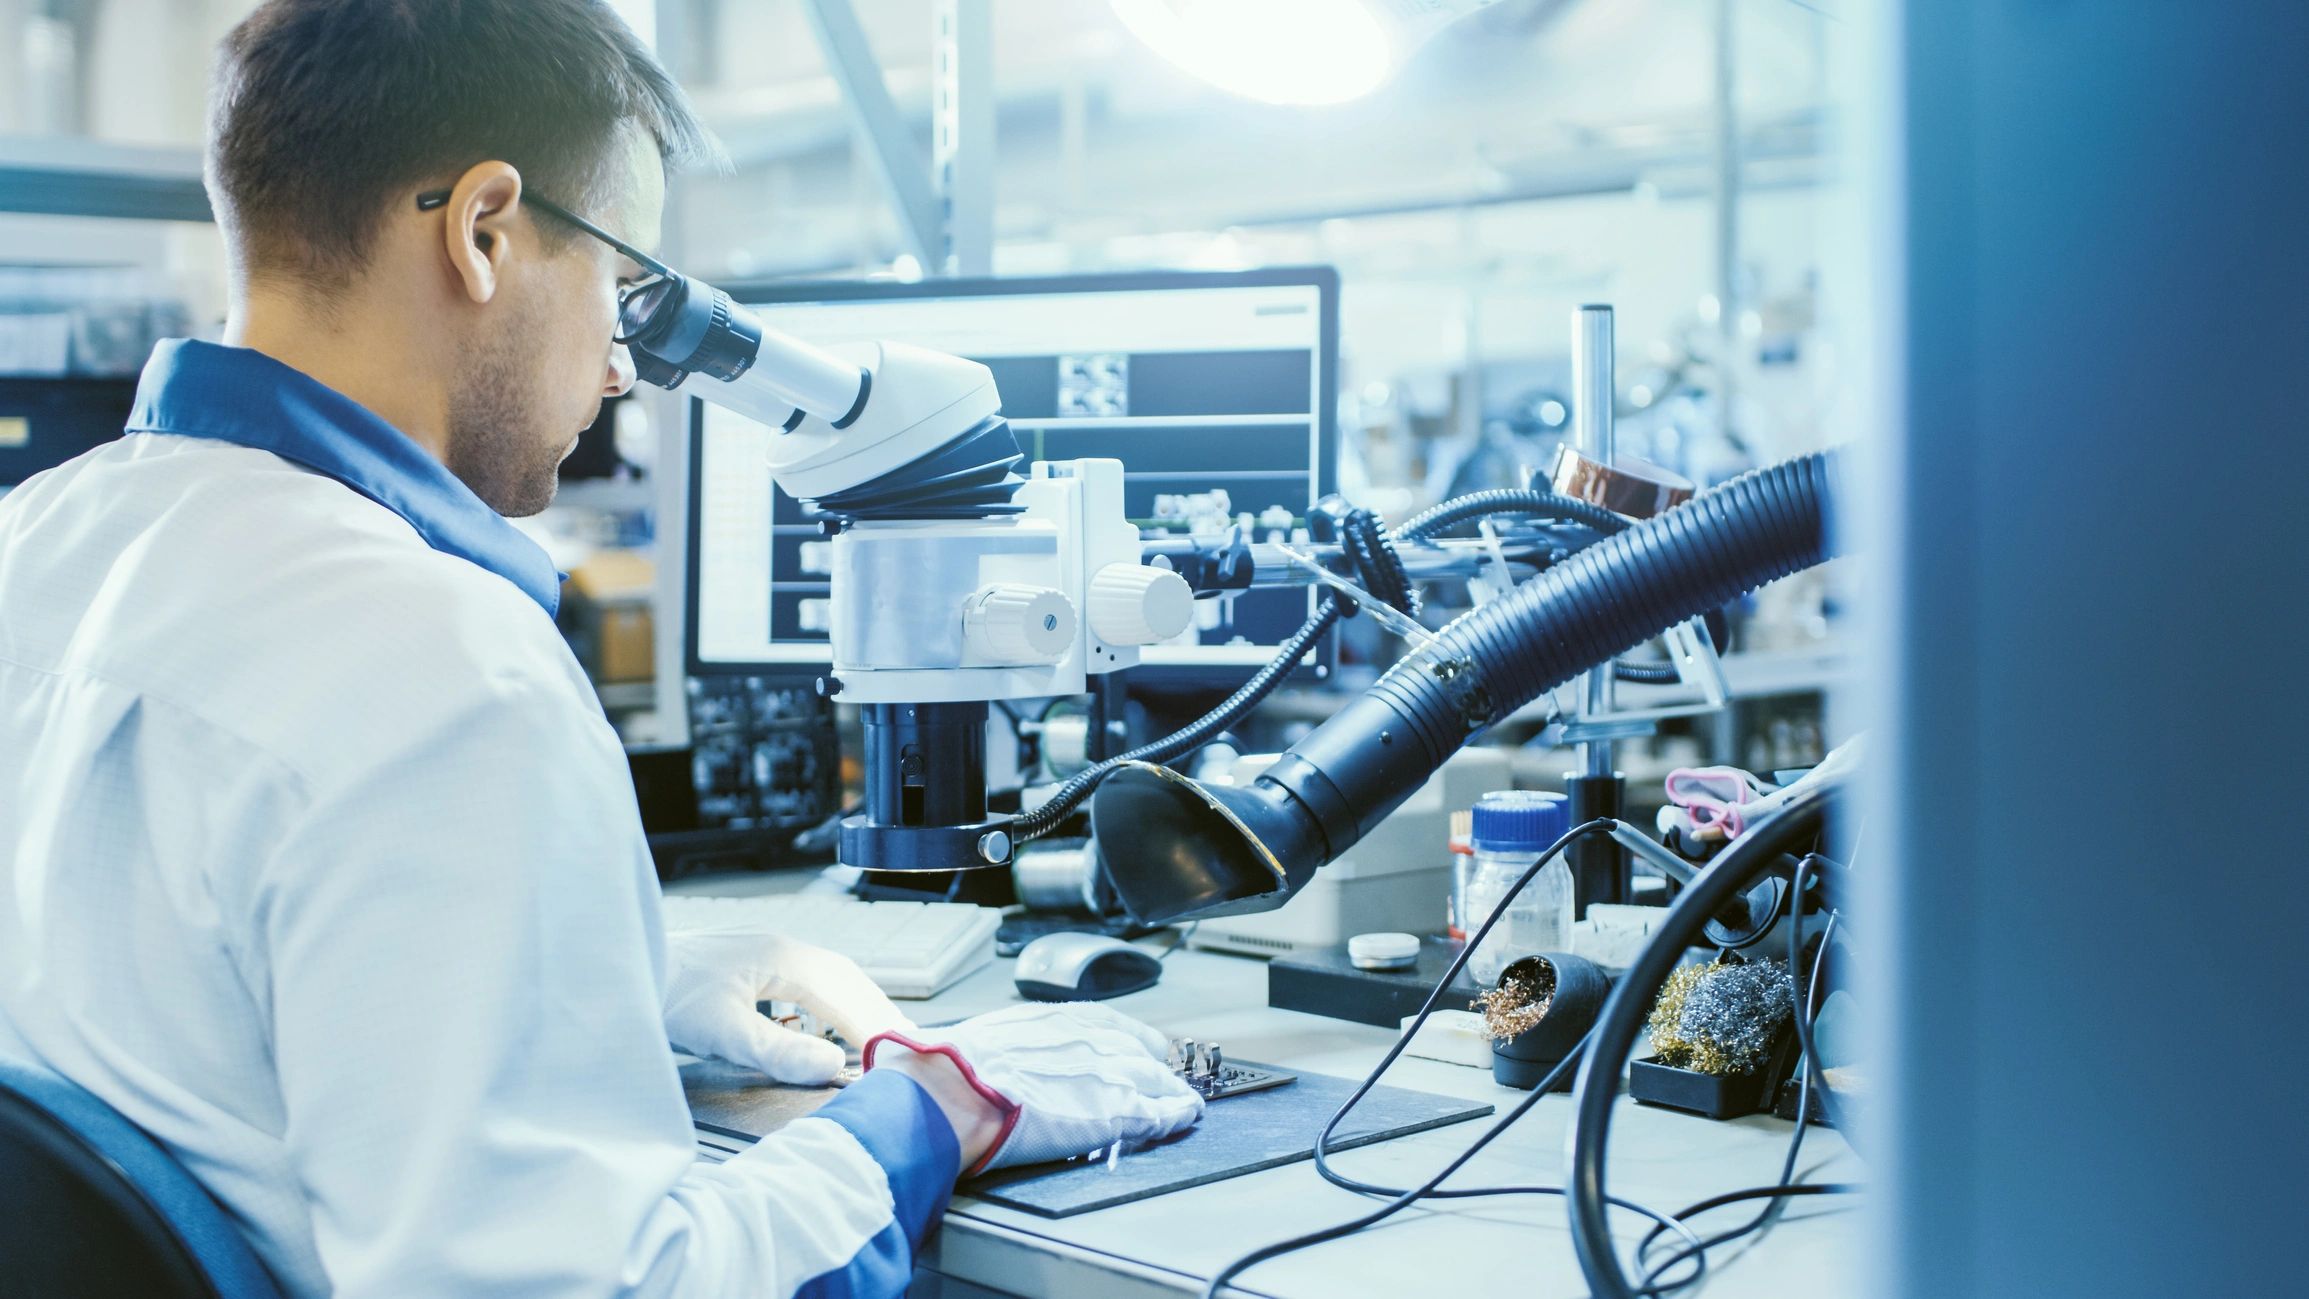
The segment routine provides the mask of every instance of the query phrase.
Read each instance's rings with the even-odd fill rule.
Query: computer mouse
[[[1116,938],[1090,933],[1060,932],[1037,938],[1020,950],[1015,973],[1017,988],[1026,999],[1050,1002],[1106,1000],[1150,987],[1158,981],[1162,967],[1158,958]]]

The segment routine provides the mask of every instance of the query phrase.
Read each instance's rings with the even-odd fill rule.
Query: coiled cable
[[[1440,503],[1418,514],[1393,533],[1395,541],[1407,543],[1427,540],[1451,527],[1478,518],[1507,514],[1543,517],[1582,525],[1606,537],[1628,529],[1631,521],[1607,509],[1579,499],[1537,489],[1491,489],[1472,493]],[[1673,665],[1619,660],[1614,661],[1612,673],[1617,680],[1640,684],[1675,685],[1682,679]],[[1710,627],[1720,646],[1724,641],[1721,611],[1709,614]]]
[[[1420,513],[1394,531],[1400,541],[1423,541],[1454,525],[1480,517],[1510,513],[1545,517],[1581,524],[1607,536],[1630,527],[1629,520],[1602,507],[1573,498],[1535,489],[1492,489],[1470,493],[1439,503]]]

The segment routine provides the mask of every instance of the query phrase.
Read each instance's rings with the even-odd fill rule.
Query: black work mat
[[[771,1082],[762,1072],[718,1060],[701,1059],[682,1066],[679,1073],[695,1125],[704,1129],[745,1142],[755,1141],[810,1113],[840,1093],[840,1088],[790,1086]]]
[[[1060,1218],[1131,1202],[1311,1158],[1316,1136],[1357,1085],[1353,1081],[1317,1074],[1299,1073],[1295,1083],[1209,1102],[1201,1120],[1185,1134],[1155,1146],[1124,1155],[1111,1166],[1102,1160],[1004,1170],[964,1183],[959,1190],[981,1200],[1044,1217]],[[1344,1120],[1329,1149],[1346,1149],[1488,1115],[1493,1105],[1384,1086],[1373,1089]],[[1278,1067],[1230,1060],[1245,1067],[1273,1069]]]

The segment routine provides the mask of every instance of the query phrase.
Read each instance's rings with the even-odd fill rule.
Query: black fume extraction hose
[[[1070,778],[1043,803],[1018,818],[1010,828],[1013,839],[1022,844],[1041,838],[1053,831],[1087,799],[1106,776],[1129,762],[1168,763],[1209,742],[1263,701],[1297,667],[1315,643],[1337,623],[1344,609],[1336,596],[1326,591],[1320,598],[1315,614],[1278,648],[1277,655],[1223,701],[1189,725],[1162,738],[1091,765]]]
[[[1272,659],[1216,707],[1180,731],[1094,764],[1070,778],[1041,805],[1018,818],[1010,828],[1015,842],[1024,843],[1047,836],[1083,803],[1106,776],[1130,762],[1168,763],[1204,745],[1256,707],[1299,666],[1307,653],[1352,608],[1331,592],[1324,592],[1310,618],[1280,646]],[[1417,613],[1417,593],[1376,514],[1355,508],[1339,520],[1340,541],[1366,591],[1405,614]]]
[[[1439,503],[1418,514],[1393,532],[1396,542],[1418,543],[1465,521],[1500,514],[1539,516],[1582,525],[1606,537],[1628,529],[1631,520],[1590,502],[1538,489],[1492,489],[1474,492]],[[1617,679],[1634,683],[1670,685],[1680,683],[1681,675],[1672,664],[1615,660],[1612,671]],[[1706,616],[1719,650],[1728,642],[1721,610],[1710,610]]]
[[[1462,615],[1293,747],[1251,786],[1208,788],[1139,766],[1120,770],[1101,787],[1095,819],[1100,849],[1126,906],[1142,922],[1274,907],[1383,820],[1472,736],[1531,700],[1689,618],[1723,606],[1749,590],[1823,562],[1834,553],[1830,513],[1836,453],[1817,453],[1750,473],[1575,553],[1505,596]]]

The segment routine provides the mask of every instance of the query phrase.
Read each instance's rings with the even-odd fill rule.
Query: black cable
[[[1353,509],[1339,520],[1339,542],[1364,590],[1396,610],[1413,616],[1420,610],[1418,594],[1396,549],[1396,539],[1388,533],[1378,515],[1367,509]]]
[[[1750,1187],[1718,1194],[1686,1207],[1669,1216],[1686,1219],[1720,1208],[1754,1199],[1778,1197],[1797,1197],[1852,1194],[1866,1189],[1862,1183],[1789,1183]]]
[[[1386,1188],[1356,1181],[1328,1168],[1329,1142],[1346,1115],[1376,1086],[1379,1080],[1408,1047],[1498,919],[1531,878],[1567,846],[1589,833],[1608,833],[1615,822],[1602,817],[1573,827],[1538,857],[1514,883],[1468,939],[1414,1016],[1412,1023],[1338,1109],[1319,1134],[1312,1156],[1318,1172],[1334,1185],[1363,1194],[1394,1196],[1406,1193],[1399,1188]],[[1475,1145],[1479,1149],[1528,1108],[1533,1099],[1547,1094],[1547,1089],[1579,1055],[1585,1043],[1584,1037],[1539,1087],[1509,1116]]]
[[[1818,1086],[1821,1102],[1832,1125],[1843,1135],[1847,1145],[1851,1145],[1853,1128],[1834,1091],[1827,1083],[1815,1043],[1814,1027],[1806,1017],[1799,1017],[1797,1027],[1806,1083]],[[1814,859],[1808,856],[1799,862],[1793,877],[1794,898],[1790,910],[1800,917],[1808,878],[1814,866]],[[1825,961],[1829,944],[1841,922],[1841,914],[1831,908],[1829,925],[1822,932],[1820,952],[1815,964]],[[1799,922],[1791,939],[1791,952],[1795,951],[1801,927]]]
[[[1541,515],[1586,526],[1606,536],[1627,529],[1631,521],[1607,509],[1588,502],[1540,490],[1500,489],[1471,493],[1440,503],[1417,515],[1392,534],[1395,541],[1405,543],[1424,541],[1451,526],[1476,518],[1500,514]],[[1636,684],[1675,685],[1682,680],[1673,664],[1636,662],[1620,658],[1611,665],[1615,679]],[[1720,651],[1728,638],[1723,613],[1715,611],[1708,615],[1710,631]]]
[[[1672,664],[1640,662],[1617,658],[1612,666],[1615,679],[1638,684],[1671,685],[1681,683],[1681,675]],[[1725,611],[1721,608],[1708,611],[1703,617],[1712,645],[1719,655],[1727,653],[1731,642],[1729,619]]]
[[[1312,644],[1335,624],[1343,610],[1335,595],[1324,593],[1314,615],[1281,646],[1274,657],[1222,703],[1180,731],[1085,768],[1066,781],[1047,802],[1012,823],[1010,831],[1015,842],[1024,843],[1047,835],[1083,803],[1109,773],[1128,762],[1166,763],[1210,740],[1264,700],[1297,666]]]
[[[1515,882],[1469,940],[1429,994],[1410,1025],[1328,1121],[1315,1142],[1314,1161],[1319,1174],[1333,1184],[1359,1194],[1390,1197],[1389,1202],[1362,1217],[1265,1246],[1235,1260],[1213,1276],[1203,1294],[1212,1299],[1235,1277],[1261,1262],[1345,1236],[1382,1221],[1419,1201],[1523,1194],[1567,1195],[1565,1187],[1528,1186],[1445,1189],[1440,1185],[1533,1108],[1572,1065],[1582,1059],[1594,1036],[1585,1037],[1522,1101],[1419,1188],[1401,1189],[1363,1182],[1329,1167],[1330,1144],[1340,1123],[1401,1056],[1515,896],[1550,861],[1581,836],[1608,831],[1613,822],[1601,818],[1575,827],[1548,848]],[[1617,1196],[1603,1196],[1604,1205],[1640,1213],[1655,1224],[1637,1245],[1638,1265],[1649,1263],[1648,1252],[1662,1234],[1672,1231],[1683,1238],[1683,1247],[1648,1267],[1634,1295],[1652,1297],[1687,1288],[1705,1277],[1708,1250],[1770,1227],[1793,1197],[1846,1193],[1859,1188],[1843,1183],[1804,1184],[1793,1181],[1805,1134],[1811,1079],[1809,1072],[1799,1086],[1799,1115],[1777,1184],[1723,1193],[1669,1215]],[[1771,1201],[1760,1214],[1738,1227],[1700,1238],[1684,1220],[1719,1208],[1757,1198]],[[1821,969],[1836,923],[1833,915],[1809,971],[1797,1017],[1802,1024],[1816,1014]],[[1689,1276],[1664,1281],[1674,1269],[1689,1264]],[[1794,942],[1801,944],[1800,924],[1794,924]],[[1798,945],[1790,969],[1802,961]]]
[[[1756,1231],[1761,1223],[1753,1221],[1743,1227],[1704,1237],[1699,1243],[1703,1248],[1696,1252],[1689,1246],[1664,1259],[1646,1274],[1640,1295],[1664,1295],[1691,1286],[1702,1278],[1707,1259],[1707,1252]],[[1855,1194],[1866,1188],[1856,1183],[1782,1183],[1746,1188],[1714,1196],[1678,1211],[1673,1217],[1683,1220],[1720,1208],[1755,1199],[1770,1199],[1782,1205],[1789,1199],[1816,1196]],[[1670,1283],[1657,1280],[1670,1269],[1687,1260],[1694,1260],[1699,1266],[1691,1276]]]
[[[1014,842],[1028,842],[1048,834],[1073,813],[1107,775],[1128,762],[1167,763],[1208,742],[1265,699],[1296,668],[1309,649],[1349,609],[1335,593],[1325,592],[1311,618],[1278,649],[1277,655],[1217,707],[1173,734],[1090,766],[1067,780],[1043,805],[1015,820],[1009,828]],[[1341,547],[1354,564],[1363,589],[1407,615],[1418,611],[1417,593],[1378,518],[1372,511],[1357,509],[1340,520]]]
[[[1535,489],[1494,489],[1469,493],[1444,501],[1418,514],[1393,532],[1398,541],[1421,541],[1455,524],[1484,516],[1510,513],[1542,516],[1582,524],[1598,532],[1608,534],[1623,531],[1631,525],[1628,519],[1585,501]]]
[[[1233,1277],[1263,1261],[1344,1236],[1374,1225],[1422,1199],[1441,1199],[1518,1194],[1562,1195],[1563,1187],[1500,1187],[1441,1190],[1440,1185],[1530,1110],[1580,1057],[1581,1047],[1575,1047],[1521,1102],[1420,1187],[1402,1190],[1363,1183],[1328,1168],[1328,1146],[1339,1124],[1403,1053],[1469,959],[1524,886],[1571,843],[1585,834],[1607,832],[1614,822],[1600,818],[1570,829],[1544,852],[1518,878],[1470,938],[1431,991],[1409,1027],[1328,1121],[1315,1142],[1314,1158],[1318,1173],[1334,1184],[1361,1194],[1393,1196],[1389,1203],[1360,1218],[1270,1244],[1234,1260],[1211,1277],[1204,1290],[1205,1299],[1213,1299]],[[1675,1230],[1696,1248],[1701,1240],[1679,1221],[1646,1206],[1614,1197],[1609,1203],[1652,1219],[1657,1230]],[[1698,1265],[1704,1270],[1704,1251]]]
[[[1647,1268],[1636,1294],[1649,1296],[1666,1294],[1694,1283],[1704,1274],[1705,1250],[1769,1228],[1786,1208],[1786,1199],[1769,1194],[1737,1198],[1768,1198],[1767,1206],[1744,1225],[1706,1238],[1696,1250],[1690,1246]],[[1799,1084],[1797,1118],[1776,1187],[1793,1186],[1794,1172],[1809,1125],[1808,1117],[1813,1075],[1808,1065]],[[1800,1038],[1808,1036],[1805,1026],[1817,1013],[1820,974],[1836,921],[1831,916],[1802,988],[1802,997],[1794,1012]],[[1797,901],[1791,905],[1789,975],[1793,979],[1801,957],[1801,884],[1809,860],[1798,864]],[[1669,1285],[1660,1279],[1685,1260],[1702,1260],[1691,1276]],[[1638,1243],[1635,1254],[1638,1267],[1645,1266],[1649,1249],[1660,1233],[1656,1227]],[[1683,1220],[1717,1205],[1708,1202],[1674,1215]],[[1769,1193],[1774,1187],[1750,1188]]]
[[[1672,685],[1680,682],[1682,676],[1673,665],[1662,663],[1645,663],[1619,659],[1612,663],[1612,673],[1616,680],[1639,684]]]
[[[1575,1114],[1566,1197],[1574,1243],[1590,1290],[1599,1299],[1635,1299],[1637,1292],[1622,1269],[1607,1219],[1604,1165],[1620,1072],[1641,1030],[1655,992],[1722,905],[1776,865],[1780,854],[1815,834],[1832,800],[1841,795],[1841,782],[1825,780],[1796,791],[1777,814],[1748,830],[1685,887],[1604,1006],[1592,1034],[1573,1095]]]

